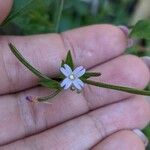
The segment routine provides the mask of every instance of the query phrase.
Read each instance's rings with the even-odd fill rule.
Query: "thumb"
[[[7,16],[11,9],[13,2],[13,0],[7,0],[3,1],[5,0],[0,0],[0,25],[2,23]]]

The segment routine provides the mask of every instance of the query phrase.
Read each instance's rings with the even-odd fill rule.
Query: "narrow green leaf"
[[[101,73],[95,72],[87,72],[80,78],[83,79],[87,79],[91,77],[96,77],[101,76]]]
[[[123,86],[114,85],[100,82],[97,82],[89,80],[83,79],[82,81],[87,84],[95,86],[104,88],[111,89],[119,91],[121,91],[134,94],[139,95],[141,95],[150,96],[150,91],[137,89],[136,88],[132,88]]]
[[[67,54],[67,56],[65,62],[67,64],[72,68],[72,71],[74,69],[74,65],[73,60],[70,49]]]
[[[61,67],[63,67],[65,63],[64,59],[63,61],[62,59]]]
[[[12,10],[11,10],[10,14],[4,21],[1,26],[3,26],[18,16],[25,12],[25,11],[29,5],[33,2],[35,1],[33,0],[21,0],[21,1],[19,0],[15,0],[13,6]]]
[[[57,90],[55,91],[50,95],[42,97],[39,97],[38,100],[40,102],[44,102],[48,100],[53,98],[61,92],[61,90]]]
[[[39,71],[29,64],[29,63],[19,52],[15,47],[15,46],[10,43],[9,46],[14,55],[18,58],[20,62],[26,66],[31,72],[41,79],[41,81],[39,83],[44,86],[49,88],[56,89],[60,89],[60,83],[55,80],[52,79],[43,74]]]
[[[150,20],[141,20],[137,22],[135,26],[134,26],[130,35],[132,37],[137,38],[141,38],[150,40]]]
[[[56,3],[56,9],[55,18],[54,27],[55,27],[54,31],[57,32],[59,31],[60,20],[61,18],[64,5],[64,0],[57,0]]]
[[[45,75],[43,74],[39,71],[29,64],[29,63],[20,53],[12,43],[9,43],[10,50],[11,50],[13,54],[17,57],[19,61],[23,64],[34,74],[41,79],[46,80],[46,78],[49,82],[49,85],[51,82],[52,86],[50,87],[54,88],[57,88],[58,86],[58,82],[54,80],[53,80]]]
[[[39,84],[45,87],[52,89],[61,89],[60,84],[60,83],[54,80],[44,79],[43,79],[39,81]]]

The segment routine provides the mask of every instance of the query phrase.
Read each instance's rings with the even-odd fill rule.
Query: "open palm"
[[[19,36],[1,36],[0,39],[0,96],[0,150],[50,150],[85,150],[89,149],[96,150],[121,150],[130,150],[144,150],[144,143],[130,130],[136,128],[143,128],[150,120],[150,104],[141,96],[135,96],[127,93],[94,87],[86,85],[83,92],[80,95],[70,91],[64,91],[53,99],[52,104],[46,104],[42,103],[38,104],[31,103],[25,100],[26,95],[41,96],[49,94],[50,90],[38,86],[38,79],[20,63],[10,51],[8,47],[8,42],[14,43],[24,56],[28,59],[30,63],[42,72],[50,76],[55,76],[58,72],[61,61],[65,56],[68,49],[71,49],[76,65],[82,65],[88,69],[94,71],[101,72],[102,76],[96,80],[127,86],[140,88],[144,88],[149,81],[150,75],[149,71],[145,64],[137,57],[130,55],[124,55],[124,51],[127,46],[127,37],[119,28],[111,25],[96,25],[65,32],[61,34],[53,34],[30,36],[21,37]]]

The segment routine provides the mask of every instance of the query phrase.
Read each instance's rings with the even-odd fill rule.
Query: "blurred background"
[[[0,28],[0,33],[5,35],[9,34],[18,35],[27,35],[44,33],[55,32],[60,32],[71,29],[87,25],[105,23],[110,23],[116,25],[125,25],[129,27],[129,28],[133,26],[138,20],[145,19],[149,19],[150,15],[150,0],[92,0],[14,0],[14,5],[12,10],[8,18],[4,22]],[[136,45],[129,49],[127,49],[127,53],[131,53],[139,56],[150,55],[150,40],[139,40]],[[150,138],[150,124],[144,131],[146,135]],[[148,149],[150,150],[150,145]]]

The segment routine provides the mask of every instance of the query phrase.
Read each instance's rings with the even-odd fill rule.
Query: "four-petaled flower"
[[[64,66],[60,68],[60,70],[65,77],[66,77],[61,83],[61,87],[65,88],[63,89],[67,89],[69,88],[74,89],[74,88],[80,91],[81,91],[84,86],[84,84],[82,80],[79,78],[84,75],[86,71],[84,67],[82,66],[80,66],[76,68],[75,68],[74,72],[67,64],[64,64]]]

